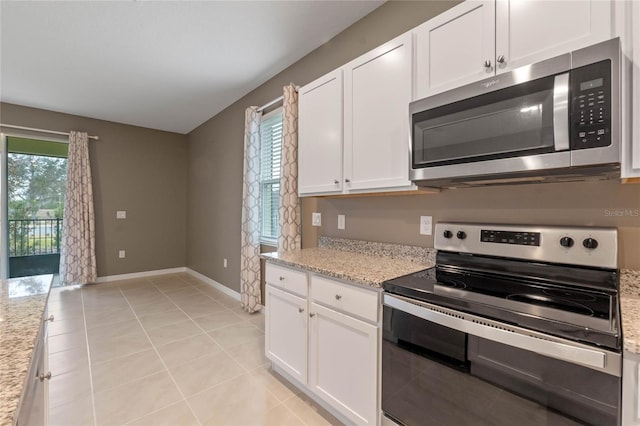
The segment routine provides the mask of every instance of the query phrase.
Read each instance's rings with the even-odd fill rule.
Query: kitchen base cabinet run
[[[16,418],[14,420],[14,426],[43,426],[48,424],[48,397],[49,381],[52,375],[48,370],[48,346],[47,342],[48,322],[53,320],[50,318],[42,321],[38,334],[33,352],[33,356],[27,374],[27,381],[20,402]],[[47,312],[45,307],[44,317],[47,317]]]
[[[379,308],[379,292],[307,273],[267,263],[266,267],[265,348],[266,357],[271,360],[274,370],[293,382],[298,387],[346,424],[377,425],[379,418],[379,343],[380,339]],[[296,288],[295,294],[289,289]]]

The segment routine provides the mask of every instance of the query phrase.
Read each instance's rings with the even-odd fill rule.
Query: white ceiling
[[[127,2],[105,1],[2,1],[0,5],[0,101],[180,133],[187,133],[381,5],[383,1],[150,1]]]

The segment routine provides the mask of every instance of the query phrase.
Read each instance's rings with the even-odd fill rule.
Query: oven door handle
[[[601,350],[592,349],[581,344],[549,336],[534,331],[442,307],[394,295],[384,294],[383,299],[384,305],[407,313],[431,322],[489,340],[526,350],[574,364],[579,364],[620,377],[621,373],[620,362],[620,354]]]

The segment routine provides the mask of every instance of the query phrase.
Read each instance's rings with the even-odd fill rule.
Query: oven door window
[[[554,75],[443,106],[414,114],[412,118],[413,164],[414,168],[454,164],[554,152],[553,113]]]

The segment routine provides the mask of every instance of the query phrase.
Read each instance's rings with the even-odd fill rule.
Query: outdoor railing
[[[60,247],[62,224],[62,219],[9,219],[9,257],[30,256],[52,254],[60,253]]]

